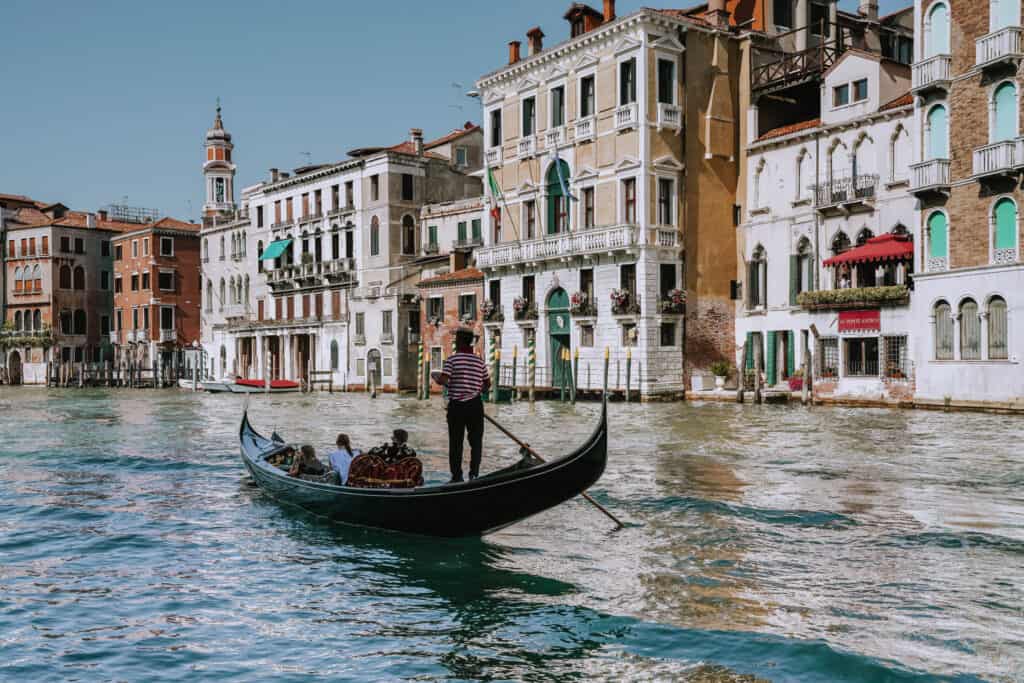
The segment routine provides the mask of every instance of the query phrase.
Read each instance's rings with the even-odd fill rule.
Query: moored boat
[[[261,379],[249,379],[237,378],[233,384],[229,385],[229,389],[234,393],[259,393],[268,391],[265,381]],[[300,391],[301,387],[299,383],[287,380],[271,380],[269,388],[269,393],[292,393]]]
[[[573,452],[544,463],[525,459],[519,463],[468,482],[406,489],[367,489],[338,486],[293,478],[266,460],[287,447],[280,438],[269,439],[256,432],[244,414],[240,429],[240,446],[243,463],[261,489],[275,499],[337,522],[431,536],[454,537],[487,535],[581,495],[602,476],[607,460],[607,410],[604,406],[598,426],[588,440]]]

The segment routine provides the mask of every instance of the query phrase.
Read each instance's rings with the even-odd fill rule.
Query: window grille
[[[909,366],[907,336],[891,336],[884,338],[884,377],[891,379],[909,379]]]
[[[817,376],[821,378],[838,378],[839,372],[839,352],[838,339],[833,337],[819,339],[818,344],[817,362],[818,360]]]

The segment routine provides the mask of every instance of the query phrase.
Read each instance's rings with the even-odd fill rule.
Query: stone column
[[[954,360],[961,360],[961,316],[958,312],[950,314],[954,322],[953,335],[953,356]]]
[[[808,25],[810,16],[809,11],[809,4],[808,0],[797,0],[795,13],[794,22],[798,30],[796,34],[796,50],[799,51],[806,49],[808,45],[809,27]]]
[[[989,342],[988,323],[989,313],[987,309],[980,311],[980,329],[981,359],[983,360],[989,360]]]
[[[282,378],[291,378],[293,365],[292,352],[292,336],[289,334],[283,334],[283,343],[281,355],[281,372]]]

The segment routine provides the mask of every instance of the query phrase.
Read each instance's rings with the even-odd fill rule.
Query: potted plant
[[[685,312],[686,292],[678,288],[668,291],[660,303],[661,314],[681,314]]]
[[[481,303],[480,310],[481,316],[483,320],[491,322],[503,322],[503,315],[500,309],[496,305],[495,303],[489,300],[486,300]]]
[[[710,368],[712,373],[715,377],[715,383],[716,389],[724,389],[726,380],[732,370],[731,364],[724,360],[720,360],[711,364]]]
[[[610,297],[612,304],[612,311],[614,315],[622,315],[635,314],[639,313],[639,304],[635,301],[633,296],[629,290],[623,289],[613,289],[610,293]]]
[[[571,295],[570,300],[570,314],[577,316],[596,316],[596,306],[590,302],[590,298],[586,292],[578,291]]]
[[[526,298],[522,297],[516,297],[513,302],[513,307],[516,320],[535,320],[537,316],[536,306]]]

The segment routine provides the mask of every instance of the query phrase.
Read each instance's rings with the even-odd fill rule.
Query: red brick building
[[[156,362],[162,367],[175,367],[181,360],[181,352],[199,340],[201,293],[199,225],[165,218],[112,239],[114,272],[113,279],[114,302],[111,340],[117,347],[119,361],[132,360],[147,367]]]
[[[444,360],[452,353],[455,331],[461,326],[472,326],[479,336],[476,345],[476,352],[483,355],[483,323],[480,307],[483,297],[484,274],[475,268],[463,268],[422,280],[418,285],[420,296],[420,326],[424,350],[424,360],[431,372],[440,370]],[[431,391],[440,392],[440,387],[432,384]]]

